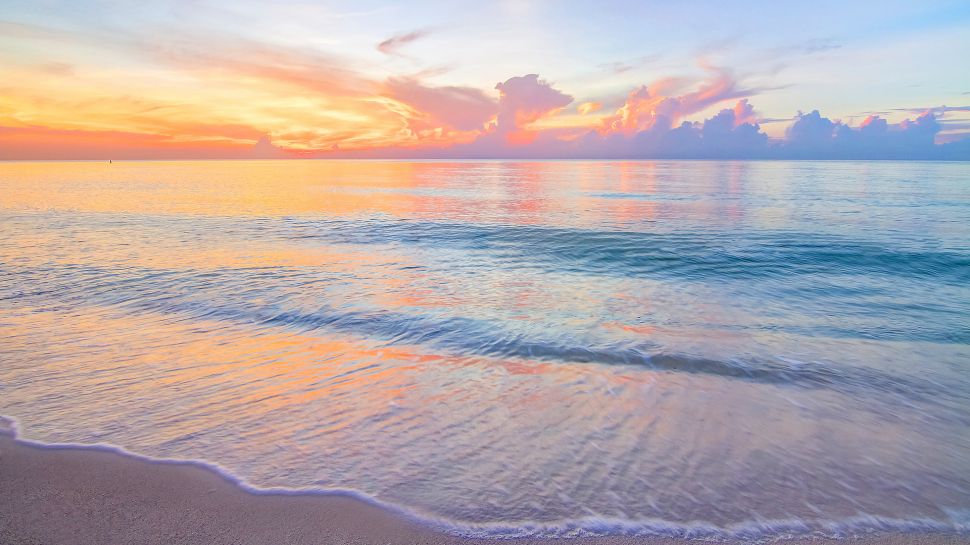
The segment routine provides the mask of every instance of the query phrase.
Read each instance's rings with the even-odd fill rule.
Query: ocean
[[[291,160],[166,162],[0,162],[0,411],[25,439],[43,443],[96,445],[151,458],[189,460],[214,467],[251,489],[353,495],[458,534],[492,536],[633,534],[756,539],[795,535],[853,535],[884,531],[970,531],[970,164],[937,162],[687,161],[605,162],[428,162]]]

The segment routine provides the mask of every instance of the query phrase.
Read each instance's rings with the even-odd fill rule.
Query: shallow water
[[[762,536],[817,532],[841,535],[891,529],[970,530],[970,164],[862,162],[439,162],[211,162],[1,163],[0,176],[0,414],[18,418],[24,437],[49,443],[110,443],[142,455],[213,462],[253,486],[351,490],[465,534],[648,533]]]

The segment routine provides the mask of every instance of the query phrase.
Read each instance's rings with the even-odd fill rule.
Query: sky
[[[943,158],[970,159],[970,2],[961,1],[765,1],[707,2],[518,0],[429,2],[317,1],[259,2],[252,0],[94,1],[0,0],[0,159],[361,157],[628,158],[646,157]]]

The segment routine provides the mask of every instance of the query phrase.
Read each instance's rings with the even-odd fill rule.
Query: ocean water
[[[970,164],[905,162],[210,162],[0,163],[0,414],[18,420],[21,437],[39,442],[108,445],[144,456],[207,462],[253,488],[351,493],[458,533],[473,535],[669,534],[719,538],[914,530],[970,532]]]

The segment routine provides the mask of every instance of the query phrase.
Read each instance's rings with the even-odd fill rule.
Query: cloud
[[[586,153],[595,158],[756,158],[765,156],[768,152],[768,138],[754,121],[755,115],[753,107],[745,100],[740,100],[731,108],[725,108],[702,122],[684,122],[672,127],[667,116],[672,112],[676,114],[678,110],[672,109],[663,114],[655,114],[655,122],[638,131],[633,132],[617,131],[593,131],[584,136],[570,153]],[[656,104],[678,104],[681,97],[665,97]]]
[[[173,159],[214,158],[237,159],[253,157],[253,147],[247,144],[203,140],[181,141],[161,135],[116,131],[94,131],[54,129],[36,126],[0,127],[0,160],[128,159]]]
[[[573,97],[557,90],[549,83],[539,79],[538,74],[530,74],[523,76],[513,77],[495,86],[499,93],[499,109],[497,119],[496,130],[505,136],[508,143],[523,144],[530,142],[535,136],[535,132],[528,129],[528,125],[567,106],[573,101]]]
[[[842,44],[837,42],[832,39],[813,39],[800,44],[799,51],[805,54],[813,54],[830,51],[842,48]]]
[[[842,48],[842,44],[831,38],[814,38],[797,43],[769,49],[768,51],[774,55],[794,54],[799,55],[810,55],[827,52]]]
[[[894,124],[878,116],[871,116],[855,127],[824,117],[816,110],[797,116],[788,130],[784,141],[771,144],[756,122],[756,114],[747,100],[740,100],[731,109],[724,109],[700,123],[684,122],[676,128],[668,129],[659,125],[627,138],[625,150],[616,140],[604,139],[606,155],[612,148],[623,149],[625,156],[649,158],[733,158],[737,159],[760,158],[793,159],[889,159],[970,158],[970,145],[935,145],[935,138],[942,128],[935,112],[925,112],[914,119],[907,119]]]
[[[826,150],[833,145],[836,124],[829,119],[821,116],[819,110],[814,110],[806,114],[799,113],[795,122],[786,130],[786,137],[789,146],[810,150]]]
[[[747,123],[752,124],[756,124],[757,116],[753,107],[749,104],[748,99],[742,99],[737,102],[732,111],[735,125],[736,126]]]
[[[44,22],[35,24],[0,19],[0,40],[9,45],[0,54],[5,77],[0,92],[0,151],[8,156],[79,157],[87,152],[197,156],[273,152],[273,147],[317,153],[337,145],[342,153],[406,153],[503,157],[664,157],[935,158],[959,156],[970,144],[954,142],[966,135],[970,106],[959,105],[893,109],[891,104],[873,105],[883,112],[857,123],[841,121],[811,110],[783,122],[791,125],[784,139],[768,141],[760,129],[787,112],[771,111],[772,119],[760,116],[751,105],[766,88],[754,88],[727,70],[701,65],[707,72],[701,80],[667,78],[613,91],[656,57],[612,57],[586,75],[604,80],[583,82],[595,95],[572,97],[572,89],[558,88],[534,74],[519,74],[491,88],[463,86],[460,81],[431,86],[429,78],[442,76],[441,67],[406,76],[385,73],[397,62],[375,62],[374,47],[390,60],[405,54],[432,31],[424,29],[379,37],[357,49],[324,50],[330,36],[306,37],[288,33],[291,21],[263,21],[268,32],[254,32],[246,17],[275,17],[269,10],[206,8],[208,16],[220,15],[223,25],[186,24],[187,7],[177,6],[136,17],[98,17],[80,24],[69,14],[25,18]],[[808,54],[820,61],[842,45],[823,36],[805,41],[795,38],[750,65],[788,62]],[[456,55],[454,77],[465,74],[476,56]],[[561,65],[562,78],[581,79],[582,63]],[[299,16],[332,12],[320,6],[298,7]],[[727,43],[709,43],[707,51],[721,59]],[[903,83],[931,86],[932,81]]]
[[[267,159],[271,159],[282,158],[286,156],[285,152],[280,148],[272,143],[271,138],[267,135],[262,135],[257,141],[251,151],[252,158]]]
[[[758,124],[754,121],[755,115],[753,108],[746,99],[741,99],[730,109],[724,109],[710,119],[704,121],[701,127],[699,135],[704,155],[726,157],[753,157],[762,155],[767,148],[767,135],[760,131]]]
[[[75,45],[78,43],[90,43],[94,41],[92,37],[80,32],[46,26],[17,22],[6,20],[0,20],[0,34],[7,38],[16,38],[32,40],[41,40],[64,43]]]
[[[500,131],[485,132],[474,142],[443,148],[421,150],[388,150],[389,157],[500,158],[522,159],[535,158],[642,159],[680,158],[685,159],[957,159],[970,160],[970,139],[941,145],[933,143],[942,128],[935,112],[925,112],[915,118],[892,123],[878,116],[871,116],[855,127],[826,118],[816,110],[796,116],[784,141],[771,143],[757,122],[757,113],[747,99],[741,99],[700,122],[683,121],[675,126],[659,122],[635,133],[590,131],[576,138],[564,139],[554,131],[537,132],[526,142],[504,140]]]
[[[11,65],[0,111],[0,153],[7,158],[161,157],[278,157],[281,150],[328,156],[568,158],[957,158],[970,159],[970,140],[958,141],[968,106],[888,109],[855,125],[828,118],[814,110],[791,119],[784,141],[769,141],[759,124],[778,121],[761,117],[749,101],[766,89],[750,87],[727,70],[701,65],[708,71],[705,79],[663,78],[632,89],[622,101],[584,102],[566,111],[574,97],[533,73],[512,77],[487,90],[459,85],[433,86],[424,82],[433,73],[377,79],[368,65],[348,56],[228,35],[204,35],[176,27],[164,32],[85,35],[0,22],[0,30],[12,30],[18,39],[95,46],[111,58],[151,60],[145,70],[132,69],[125,63],[106,62],[96,70],[70,56],[71,64],[46,59]],[[401,49],[428,33],[417,31],[388,38],[377,47],[386,55],[400,55]],[[824,50],[823,44],[808,44],[806,52]],[[891,123],[899,115],[910,112],[912,119]],[[65,87],[65,77],[78,84]]]
[[[199,73],[207,79],[222,75],[246,78],[239,85],[259,83],[266,85],[295,87],[333,96],[371,95],[377,87],[377,82],[359,73],[351,60],[317,51],[261,42],[238,37],[225,36],[208,38],[184,33],[167,34],[165,39],[141,44],[142,48],[156,59],[179,70]]]
[[[952,112],[970,112],[970,106],[948,106],[942,105],[940,106],[909,108],[895,108],[891,110],[893,111],[906,112],[920,114],[929,111],[938,114],[944,114]]]
[[[622,62],[617,61],[615,62],[599,64],[599,68],[600,68],[609,72],[613,74],[622,74],[631,70],[635,68],[633,65]]]
[[[406,86],[411,103],[417,105],[416,97],[429,110],[412,112],[415,116],[425,115],[431,118],[448,119],[453,126],[458,127],[458,121],[467,121],[467,128],[489,115],[488,122],[476,131],[459,135],[467,139],[455,141],[442,140],[440,148],[404,146],[391,149],[365,153],[364,156],[411,157],[513,157],[519,154],[550,153],[561,147],[562,143],[555,135],[555,131],[542,130],[532,127],[536,122],[556,114],[572,102],[574,98],[558,90],[535,74],[512,77],[494,86],[499,98],[493,102],[469,88],[455,87],[427,87],[412,81]],[[396,96],[404,102],[404,95],[398,88]],[[455,101],[446,107],[442,97]],[[470,102],[475,108],[466,108]]]
[[[696,90],[677,96],[668,94],[682,83],[682,80],[670,78],[658,81],[648,86],[642,86],[631,92],[623,106],[613,115],[604,120],[603,133],[621,133],[629,136],[656,127],[669,128],[685,117],[698,112],[723,101],[755,95],[759,90],[740,88],[735,80],[728,71],[720,69],[711,69],[712,76],[709,80],[702,82]]]
[[[926,111],[914,119],[907,119],[895,125],[878,116],[868,116],[857,128],[824,117],[816,110],[806,114],[799,114],[787,132],[785,141],[778,150],[785,156],[801,158],[852,158],[865,159],[918,158],[931,156],[939,151],[934,139],[941,129],[936,112]]]
[[[49,62],[44,64],[40,67],[42,71],[55,76],[74,76],[74,68],[71,64],[60,62]]]
[[[658,54],[643,56],[628,62],[616,61],[597,65],[600,69],[605,70],[614,74],[622,74],[641,67],[648,64],[655,62],[662,57]]]
[[[431,128],[442,127],[466,131],[480,129],[498,113],[498,102],[477,88],[453,86],[432,87],[424,85],[414,78],[391,78],[385,84],[385,95],[409,106],[412,111],[409,118],[415,128]]]
[[[427,30],[417,30],[411,32],[395,35],[383,41],[377,45],[377,50],[387,55],[398,55],[400,48],[419,39],[428,35],[431,32]]]

